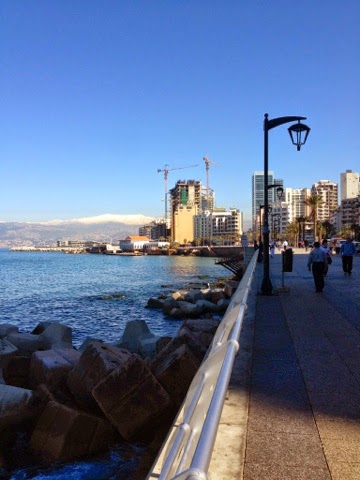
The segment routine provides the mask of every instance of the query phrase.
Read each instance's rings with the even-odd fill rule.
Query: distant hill
[[[107,215],[68,220],[55,220],[44,222],[0,222],[0,247],[29,246],[49,246],[56,245],[57,240],[85,240],[112,243],[117,243],[122,239],[130,235],[138,235],[138,228],[156,219],[153,217],[148,217],[141,215]]]

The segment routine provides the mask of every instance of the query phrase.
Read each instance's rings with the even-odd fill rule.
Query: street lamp
[[[293,144],[297,146],[297,150],[300,151],[301,145],[305,144],[310,131],[309,127],[299,122],[307,117],[291,116],[280,117],[269,120],[267,112],[264,116],[264,205],[263,235],[264,251],[264,262],[263,279],[261,289],[263,295],[272,295],[272,284],[270,279],[269,262],[269,235],[268,212],[268,192],[269,188],[268,179],[268,133],[271,129],[290,122],[298,122],[291,126],[288,130]]]
[[[259,219],[260,231],[259,242],[263,241],[262,240],[262,212],[261,212],[264,207],[264,205],[259,205]]]
[[[276,188],[276,191],[278,200],[280,200],[282,197],[284,189],[283,189],[282,185],[278,184],[267,185],[267,189],[271,189]]]

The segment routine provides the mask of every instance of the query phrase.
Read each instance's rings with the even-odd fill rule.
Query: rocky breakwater
[[[165,313],[182,320],[177,335],[173,338],[153,335],[144,320],[128,322],[123,335],[116,344],[106,343],[99,339],[86,339],[80,348],[75,349],[72,344],[72,329],[63,324],[46,322],[38,324],[31,333],[20,332],[17,326],[0,323],[0,367],[3,375],[0,384],[0,461],[1,475],[6,475],[20,467],[26,467],[28,462],[51,463],[59,461],[66,462],[106,450],[116,443],[140,441],[149,446],[143,459],[138,478],[149,468],[178,410],[210,344],[220,321],[218,316],[214,317],[212,312],[218,313],[224,309],[230,292],[234,291],[235,283],[226,288],[183,290],[171,293],[167,298],[149,299],[148,306],[162,308]],[[13,456],[20,436],[22,440],[22,456]]]

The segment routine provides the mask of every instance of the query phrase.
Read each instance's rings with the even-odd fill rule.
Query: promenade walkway
[[[258,264],[248,310],[240,339],[240,352],[237,356],[227,397],[224,407],[209,472],[213,480],[360,480],[360,256],[355,257],[352,277],[343,275],[340,256],[334,256],[326,278],[324,292],[316,293],[312,275],[306,268],[308,254],[304,250],[294,249],[293,272],[284,274],[284,283],[289,292],[282,290],[281,256],[279,252],[270,261],[271,278],[274,288],[280,292],[271,296],[261,296],[262,264]]]

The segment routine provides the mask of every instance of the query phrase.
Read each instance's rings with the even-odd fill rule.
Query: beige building
[[[352,172],[352,170],[346,170],[346,172],[340,174],[341,199],[342,200],[359,197],[357,196],[360,195],[360,182],[359,173],[355,172]]]
[[[194,217],[199,209],[195,205],[189,206],[183,205],[179,205],[173,213],[172,211],[172,227],[171,231],[172,235],[172,241],[177,242],[181,244],[193,241],[194,237]]]
[[[322,205],[318,207],[318,221],[322,222],[327,221],[331,218],[333,213],[335,212],[338,207],[338,184],[327,180],[319,180],[319,182],[313,185],[311,191],[312,194],[316,194],[321,197],[323,201]]]
[[[173,189],[170,190],[171,235],[171,240],[180,243],[180,244],[193,241],[194,237],[194,226],[193,217],[201,211],[202,199],[202,185],[200,181],[190,180],[186,181],[178,181]]]

